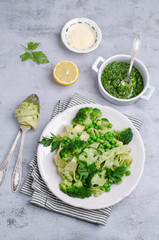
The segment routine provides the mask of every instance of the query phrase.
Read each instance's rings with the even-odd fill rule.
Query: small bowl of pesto
[[[98,84],[100,92],[104,98],[113,103],[119,105],[126,105],[131,104],[138,100],[138,99],[149,100],[152,95],[154,91],[154,87],[149,85],[149,75],[148,71],[146,67],[140,60],[136,58],[134,62],[132,70],[130,75],[131,85],[127,83],[123,85],[121,80],[126,79],[130,64],[131,56],[122,54],[120,55],[116,55],[111,57],[106,60],[102,57],[98,57],[92,66],[93,70],[98,73]],[[102,65],[98,68],[98,64],[102,61]]]

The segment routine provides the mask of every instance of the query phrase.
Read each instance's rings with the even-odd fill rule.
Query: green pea
[[[108,183],[109,188],[112,184],[113,183]]]
[[[80,136],[83,134],[80,132],[78,132],[77,135]]]
[[[81,183],[85,183],[86,180],[84,179],[80,180],[83,182]]]
[[[125,173],[128,177],[131,173],[130,171],[126,171]]]
[[[99,125],[99,129],[102,130],[103,128],[103,126],[101,125]]]
[[[94,142],[94,140],[92,138],[89,142],[91,143],[89,144],[93,144]]]
[[[100,133],[100,138],[104,138],[104,134],[102,133]]]
[[[76,139],[75,138],[70,141],[74,142]]]
[[[68,138],[67,143],[70,143],[72,141],[69,139]]]
[[[100,142],[101,139],[99,138],[97,138],[97,142]]]
[[[76,140],[81,140],[80,137],[77,137]]]
[[[108,136],[109,135],[105,136],[105,139],[108,141],[110,141],[110,137]]]
[[[115,145],[113,144],[112,143],[111,148],[115,148]]]
[[[126,164],[125,162],[123,165],[124,168],[127,168],[128,166],[127,162]]]
[[[80,178],[80,177],[77,173],[75,176],[78,181]]]
[[[64,141],[67,141],[68,139],[67,135],[66,137],[65,135],[63,138]]]
[[[93,120],[92,123],[95,124],[97,123],[97,120]]]
[[[105,148],[105,152],[107,152],[109,149],[110,148]]]
[[[110,122],[108,125],[108,128],[112,128],[112,124]]]
[[[94,138],[95,142],[97,139],[97,137],[95,135]]]
[[[114,140],[110,140],[110,143],[114,145],[115,144]]]
[[[107,142],[104,141],[103,144],[105,146],[107,146]]]
[[[93,124],[92,124],[88,127],[93,128]]]
[[[93,134],[91,134],[90,137],[92,139],[94,139],[95,135]]]
[[[104,147],[101,143],[99,147],[102,149],[104,149]]]
[[[117,136],[117,133],[113,133],[113,135],[116,139]]]
[[[96,129],[98,129],[98,126],[96,125],[93,127]]]
[[[104,187],[100,187],[101,190],[104,191],[105,191],[105,188]]]
[[[106,183],[103,185],[105,188],[109,186],[108,183]]]
[[[89,129],[89,126],[88,125],[84,127],[87,129],[85,130]]]
[[[108,185],[105,189],[105,191],[109,192],[110,191],[110,187]]]
[[[89,128],[86,132],[89,134],[91,133],[91,130]]]
[[[61,146],[63,148],[66,146],[65,143],[62,143]]]

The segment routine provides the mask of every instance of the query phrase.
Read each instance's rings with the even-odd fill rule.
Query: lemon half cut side
[[[73,62],[69,61],[62,61],[55,65],[55,66],[53,70],[53,75],[55,79],[59,84],[64,85],[70,85],[74,83],[78,78],[79,74],[79,70],[77,66]]]

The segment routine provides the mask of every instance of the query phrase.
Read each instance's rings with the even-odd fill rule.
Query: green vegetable
[[[27,51],[25,53],[20,55],[21,60],[24,61],[29,60],[27,59],[32,59],[35,63],[40,64],[50,63],[49,62],[49,60],[48,60],[46,55],[41,51],[36,51],[36,52],[32,50],[38,49],[36,48],[38,47],[40,43],[38,43],[28,42],[27,47],[26,47],[22,45],[20,46],[25,47],[23,48]]]
[[[83,149],[83,148],[87,146],[87,142],[86,142],[82,140],[76,140],[72,142],[71,142],[62,149],[59,154],[60,154],[61,159],[67,161],[67,160],[71,160],[73,157],[74,156],[79,154]]]
[[[51,151],[52,153],[55,149],[59,148],[60,143],[60,139],[57,137],[52,133],[51,132],[51,137],[49,138],[43,137],[41,141],[37,142],[43,145],[45,147],[47,147],[51,145]]]
[[[97,121],[97,125],[101,128],[100,126],[104,127],[108,127],[109,123],[108,119],[104,118],[101,119]]]
[[[122,181],[122,177],[123,177],[126,171],[126,167],[125,169],[122,165],[122,167],[117,167],[114,171],[110,169],[107,169],[108,175],[110,179],[109,182],[118,183]]]
[[[75,183],[69,182],[67,178],[66,177],[61,181],[60,186],[61,191],[63,191],[63,192],[71,197],[84,199],[85,198],[89,198],[92,194],[90,189],[83,186],[83,184],[80,180]]]
[[[78,161],[79,167],[78,165],[78,170],[77,170],[80,175],[81,175],[83,179],[87,179],[88,176],[93,173],[97,171],[97,170],[95,162],[88,166],[86,162],[84,161],[80,161],[80,160]]]
[[[128,177],[131,173],[130,171],[126,171],[125,173]]]
[[[95,172],[90,175],[88,179],[88,186],[91,187],[103,187],[103,186],[106,182],[107,181],[106,176],[106,170],[102,170]]]
[[[99,109],[95,108],[94,109],[90,107],[84,107],[86,108],[81,108],[78,112],[75,117],[72,121],[72,122],[74,125],[79,124],[87,126],[87,125],[91,125],[93,121],[102,116],[102,112]],[[90,127],[94,127],[92,126],[94,125],[90,126]]]
[[[95,163],[101,154],[102,156],[102,152],[98,149],[91,147],[87,147],[85,148],[84,148],[82,152],[78,155],[78,160],[83,161],[84,161],[88,164],[86,165],[91,165],[94,161]]]
[[[129,144],[131,141],[133,137],[133,133],[131,128],[127,128],[121,131],[118,131],[117,134],[117,139],[122,142],[124,143],[122,144]]]

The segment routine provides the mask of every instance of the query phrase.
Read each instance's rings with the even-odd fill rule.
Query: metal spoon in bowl
[[[138,51],[140,47],[141,43],[141,38],[139,33],[134,40],[133,45],[131,59],[129,70],[127,76],[124,80],[121,81],[121,84],[124,85],[127,83],[129,84],[131,90],[129,96],[127,97],[130,97],[132,92],[132,83],[130,77],[130,75],[133,65],[135,59]]]
[[[9,152],[4,160],[0,166],[0,186],[5,178],[13,153],[18,141],[22,133],[22,136],[21,143],[19,152],[16,164],[13,175],[12,180],[12,187],[13,191],[16,191],[20,183],[22,172],[22,156],[25,133],[32,127],[28,125],[20,125],[20,128],[16,137]],[[38,110],[40,113],[40,104],[38,96],[36,94],[32,94],[28,96],[23,102],[33,103],[33,104],[38,106]]]

